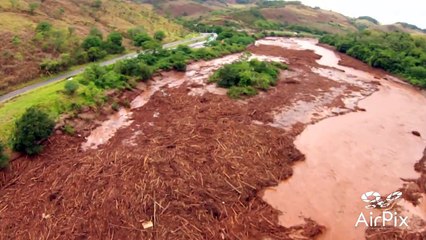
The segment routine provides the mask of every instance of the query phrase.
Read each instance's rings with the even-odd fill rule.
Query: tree
[[[8,158],[6,154],[4,152],[4,146],[2,142],[0,142],[0,169],[4,168],[8,166]]]
[[[161,45],[158,41],[153,40],[145,42],[142,46],[144,50],[148,50],[153,52],[154,54],[160,49],[161,49],[162,46]]]
[[[135,46],[142,46],[145,42],[150,41],[153,39],[146,33],[139,33],[137,34],[133,37],[133,42]]]
[[[83,49],[88,50],[94,47],[101,48],[103,44],[101,37],[100,39],[99,36],[89,35],[89,36],[85,38],[82,44]]]
[[[103,58],[107,55],[107,52],[99,47],[91,47],[87,52],[89,61],[91,61],[93,62]]]
[[[165,39],[166,35],[164,31],[157,31],[156,33],[155,31],[154,37],[155,39],[161,42],[162,41]]]
[[[49,32],[52,28],[52,24],[46,21],[43,21],[39,23],[38,24],[36,28],[36,32],[39,32],[44,33]]]
[[[20,119],[15,122],[15,131],[12,140],[13,149],[20,152],[25,153],[29,155],[33,155],[37,154],[41,152],[43,148],[42,141],[46,140],[52,133],[55,125],[54,121],[50,119],[48,115],[39,108],[35,107],[31,107],[26,111]]]
[[[105,47],[108,52],[109,53],[113,54],[122,53],[125,49],[122,44],[122,42],[123,38],[121,34],[117,32],[113,32],[108,35],[106,45],[105,43]]]
[[[79,84],[76,82],[72,80],[68,80],[65,84],[64,87],[65,93],[70,96],[75,94],[79,87]]]
[[[82,81],[79,82],[83,84],[86,85],[87,85],[91,82],[95,82],[103,76],[106,72],[105,68],[97,64],[94,64],[86,68],[82,75]]]

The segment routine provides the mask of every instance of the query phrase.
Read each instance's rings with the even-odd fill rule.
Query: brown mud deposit
[[[319,193],[322,179],[315,179],[319,173],[310,174],[303,165],[318,164],[318,170],[332,170],[335,166],[331,163],[318,163],[306,149],[307,143],[299,145],[306,132],[321,133],[310,129],[326,121],[356,114],[372,114],[370,105],[362,106],[366,112],[357,106],[358,101],[371,94],[381,86],[371,79],[359,80],[356,73],[336,68],[339,60],[319,56],[327,53],[303,49],[300,45],[296,50],[268,44],[289,44],[285,40],[273,39],[248,48],[253,57],[287,62],[292,70],[282,72],[278,85],[254,97],[235,101],[225,96],[226,91],[206,82],[210,74],[224,64],[239,60],[241,53],[206,62],[197,62],[189,65],[186,73],[163,72],[147,83],[139,86],[141,93],[136,97],[134,92],[125,95],[131,101],[130,109],[123,109],[107,118],[89,133],[73,136],[58,134],[50,138],[43,154],[33,159],[21,158],[13,162],[8,170],[0,173],[0,239],[242,239],[312,239],[324,232],[328,233],[334,230],[329,221],[334,217],[327,187],[333,185],[325,175],[323,192]],[[315,214],[303,214],[301,221],[296,213],[302,207],[312,209],[321,206],[330,217],[322,218]],[[413,155],[417,150],[417,143],[425,140],[410,133],[415,130],[425,136],[426,131],[417,126],[405,132],[411,137],[404,145],[416,142],[412,147]],[[286,179],[290,180],[280,184],[276,192],[266,191],[264,198],[285,215],[281,215],[262,199],[264,190]],[[281,191],[281,186],[287,185],[300,176],[298,188]],[[398,189],[400,182],[391,177],[390,191]],[[336,139],[325,140],[314,135],[319,143],[335,142],[340,145]],[[304,159],[306,153],[307,163],[299,163],[293,176],[292,165]],[[284,220],[289,216],[295,221],[287,224]],[[407,175],[396,176],[413,177],[414,173],[407,170]],[[357,200],[361,192],[357,193],[350,200]],[[318,122],[304,131],[305,125]],[[326,59],[333,67],[322,65]],[[373,134],[378,129],[365,129]],[[396,155],[412,155],[404,151]],[[371,171],[380,166],[371,165]],[[310,198],[312,206],[305,204]],[[291,211],[297,215],[290,215],[285,211]],[[367,152],[373,155],[377,149]],[[342,129],[346,124],[337,124]],[[299,45],[292,40],[293,47]],[[323,153],[332,152],[326,148]],[[270,194],[280,194],[279,198]],[[345,142],[342,147],[351,145]],[[327,226],[327,230],[319,224]]]

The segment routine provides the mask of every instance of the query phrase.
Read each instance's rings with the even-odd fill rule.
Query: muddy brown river
[[[363,239],[365,227],[354,227],[361,212],[369,214],[370,210],[365,209],[365,204],[360,198],[363,193],[374,190],[385,196],[401,187],[403,183],[402,178],[419,178],[413,166],[421,157],[426,144],[426,96],[409,86],[381,79],[378,91],[358,102],[358,107],[365,108],[365,112],[353,112],[335,117],[327,118],[307,127],[297,138],[295,145],[306,157],[306,161],[296,165],[293,176],[288,180],[265,192],[264,199],[274,207],[282,212],[280,223],[285,226],[292,226],[303,222],[306,217],[326,226],[327,230],[321,239]],[[331,50],[318,46],[314,40],[289,39],[262,40],[262,44],[270,44],[295,49],[309,49],[323,57],[316,62],[322,65],[342,70],[345,72],[316,70],[318,74],[324,74],[332,80],[345,81],[358,85],[375,79],[368,73],[338,65],[339,59]],[[426,207],[422,203],[418,208],[407,202],[399,202],[399,208],[414,221],[415,217],[425,220]],[[411,131],[418,131],[423,137],[415,137]],[[419,227],[410,224],[409,228]]]

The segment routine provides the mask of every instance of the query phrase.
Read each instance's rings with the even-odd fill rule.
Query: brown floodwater
[[[296,165],[293,177],[265,191],[264,200],[282,212],[279,219],[280,223],[287,227],[303,223],[305,218],[310,218],[319,223],[326,226],[327,230],[322,239],[341,239],[356,240],[363,239],[365,227],[354,227],[359,215],[363,211],[367,217],[370,211],[365,208],[365,204],[360,198],[363,193],[374,190],[385,196],[401,187],[404,183],[400,178],[419,178],[413,166],[421,157],[426,144],[426,97],[420,92],[406,85],[390,81],[380,80],[379,90],[370,96],[364,94],[354,95],[350,102],[366,110],[365,112],[351,112],[343,115],[327,118],[307,127],[296,139],[295,145],[306,157],[305,161]],[[262,44],[278,45],[282,47],[296,49],[311,49],[323,57],[317,62],[325,66],[340,69],[345,71],[312,70],[335,81],[346,81],[352,85],[362,86],[375,78],[369,73],[338,65],[339,58],[333,51],[316,45],[315,40],[293,39],[271,39],[262,41]],[[399,211],[409,217],[409,228],[416,228],[415,219],[425,219],[426,209],[423,199],[419,206],[415,207],[410,203],[403,201],[398,203]],[[308,114],[316,107],[315,103],[296,103],[295,108],[309,108]],[[423,137],[415,137],[411,131],[418,131]],[[292,109],[287,109],[285,113],[293,114]],[[326,111],[320,108],[319,112]]]
[[[93,149],[97,149],[99,145],[105,144],[112,137],[113,137],[117,130],[123,127],[128,126],[132,123],[131,118],[132,113],[126,109],[122,108],[116,113],[110,116],[109,116],[108,120],[104,121],[102,125],[93,130],[90,135],[86,138],[86,142],[81,145],[83,150]]]

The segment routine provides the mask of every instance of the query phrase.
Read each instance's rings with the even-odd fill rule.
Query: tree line
[[[426,88],[426,38],[423,36],[417,36],[399,32],[386,32],[367,30],[359,32],[342,35],[326,35],[321,38],[320,42],[335,46],[338,51],[345,53],[362,61],[373,67],[381,68],[387,71],[401,76],[414,85],[419,87]]]

